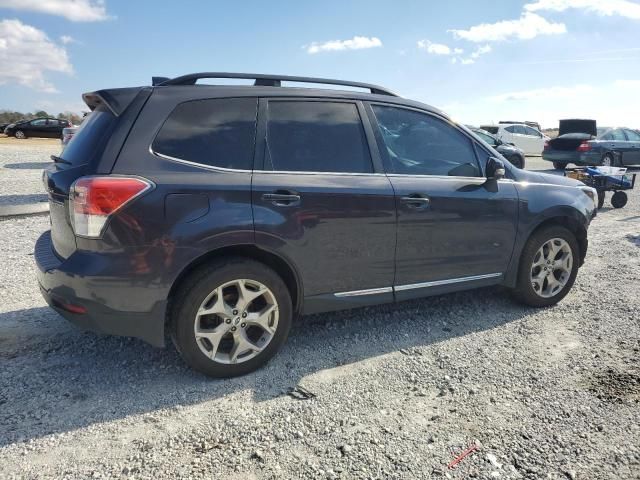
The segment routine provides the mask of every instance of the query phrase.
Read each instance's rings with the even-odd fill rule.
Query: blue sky
[[[559,118],[577,116],[596,118],[601,125],[640,125],[640,2],[635,0],[566,0],[482,1],[452,0],[447,2],[409,1],[240,2],[192,0],[173,2],[110,0],[0,0],[0,109],[32,110],[42,108],[52,112],[82,110],[81,93],[102,88],[149,84],[152,75],[174,76],[195,71],[229,71],[276,73],[358,80],[384,85],[404,95],[442,108],[460,122],[477,124],[507,119],[540,121],[546,128],[555,126]]]

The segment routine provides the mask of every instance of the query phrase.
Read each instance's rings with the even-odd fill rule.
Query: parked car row
[[[544,148],[545,142],[550,139],[540,131],[530,126],[523,123],[500,123],[497,125],[481,125],[480,128],[490,133],[506,144],[511,144],[519,148],[527,155],[541,155]]]
[[[63,129],[72,126],[70,121],[52,118],[37,118],[30,120],[24,120],[5,125],[3,132],[8,136],[12,136],[18,139],[24,139],[29,137],[52,138],[62,138]]]
[[[621,166],[640,165],[640,132],[629,128],[598,129],[595,120],[583,119],[566,119],[560,121],[559,136],[550,140],[546,143],[542,156],[544,160],[551,161],[555,169],[565,169],[569,163],[581,166],[594,166],[598,165],[611,166]]]

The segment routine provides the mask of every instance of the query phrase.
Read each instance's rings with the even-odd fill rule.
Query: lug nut
[[[231,322],[231,319],[229,318],[228,318],[224,321],[228,324],[232,323]]]
[[[231,328],[231,331],[236,331],[236,327],[235,326]]]
[[[242,317],[242,318],[246,318],[247,316],[247,312],[243,312]]]
[[[246,326],[246,323],[242,323],[241,326],[243,328],[247,327]]]
[[[233,315],[237,315],[238,314],[238,310],[233,310]]]

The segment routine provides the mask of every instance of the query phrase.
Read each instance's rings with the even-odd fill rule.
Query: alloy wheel
[[[25,133],[20,130],[19,130],[15,132],[15,137],[18,139],[24,139],[25,137]]]
[[[225,283],[214,290],[204,299],[197,312],[194,324],[195,339],[202,353],[215,362],[225,364],[233,364],[245,362],[260,354],[274,338],[278,325],[279,312],[275,296],[269,288],[256,280],[238,279]]]
[[[533,289],[540,297],[547,298],[553,297],[562,290],[570,279],[573,266],[573,255],[568,242],[561,238],[554,238],[545,242],[539,249],[534,256],[530,271],[530,278]]]

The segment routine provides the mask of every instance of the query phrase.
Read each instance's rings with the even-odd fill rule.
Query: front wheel
[[[197,371],[212,377],[232,377],[247,374],[264,365],[280,348],[288,336],[292,318],[292,304],[289,292],[284,282],[275,272],[259,262],[243,258],[231,258],[211,264],[192,275],[179,289],[172,308],[172,339],[185,362]]]
[[[25,133],[21,130],[17,130],[14,135],[16,139],[26,139],[27,137]]]
[[[556,304],[568,294],[575,280],[578,271],[579,253],[579,248],[573,233],[564,227],[556,226],[550,226],[542,229],[534,233],[527,242],[522,252],[516,287],[513,292],[516,298],[524,304],[535,307],[544,307]]]
[[[565,170],[567,163],[563,162],[555,162],[554,160],[553,165],[554,169],[559,170]]]

